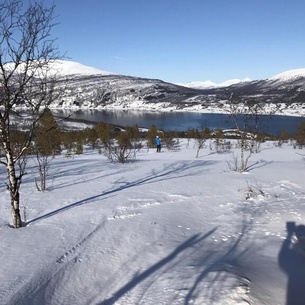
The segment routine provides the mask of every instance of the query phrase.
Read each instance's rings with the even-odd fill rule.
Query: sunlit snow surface
[[[33,71],[35,66],[36,70],[37,69],[37,73],[42,72],[42,71],[48,75],[56,74],[58,76],[82,75],[109,75],[114,73],[109,72],[92,67],[84,65],[80,63],[72,61],[62,60],[57,60],[51,61],[50,59],[48,66],[48,70],[45,65],[40,69],[37,68],[37,62],[33,62],[30,68],[23,63],[22,63],[16,68],[14,63],[7,63],[5,66],[6,70],[12,71],[16,69],[16,72],[23,73],[25,69],[29,69],[29,71]]]
[[[109,72],[92,67],[84,65],[80,63],[72,61],[57,60],[52,63],[51,64],[51,72],[57,73],[61,75],[71,75],[76,74],[87,75],[91,75],[95,74],[98,75],[100,74],[105,75],[114,74]]]
[[[270,78],[272,80],[287,80],[292,78],[305,77],[305,68],[300,68],[302,69],[295,69],[286,71],[278,74]]]
[[[221,83],[214,83],[214,82],[209,80],[207,81],[193,81],[188,83],[182,84],[177,84],[180,85],[191,88],[204,89],[208,88],[227,87],[236,84],[243,83],[251,81],[251,79],[250,78],[246,78],[244,79],[233,79],[225,81]]]
[[[154,149],[143,149],[137,155],[135,162],[124,164],[113,164],[97,152],[87,148],[85,154],[70,159],[59,155],[52,161],[48,178],[48,190],[43,193],[36,191],[33,178],[39,178],[35,163],[31,159],[21,187],[21,212],[27,226],[15,230],[10,227],[11,219],[9,195],[5,184],[6,178],[5,167],[0,167],[1,190],[0,207],[1,264],[0,281],[0,304],[6,305],[55,304],[113,304],[118,305],[141,304],[147,305],[190,304],[210,305],[261,304],[304,304],[305,258],[301,252],[302,242],[295,234],[291,241],[286,239],[286,222],[295,222],[296,226],[305,224],[305,177],[303,152],[286,143],[281,149],[272,142],[263,143],[259,153],[250,158],[250,169],[248,173],[242,174],[230,171],[228,165],[233,159],[232,152],[239,153],[234,147],[231,152],[218,154],[207,145],[196,158],[197,151],[194,142],[180,139],[176,149],[171,151],[163,147],[162,153],[156,153]]]

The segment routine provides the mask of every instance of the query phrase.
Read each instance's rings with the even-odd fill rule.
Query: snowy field
[[[83,305],[87,304],[106,305],[127,305],[131,304],[156,305],[228,305],[239,304],[290,305],[305,304],[305,257],[302,249],[304,245],[305,205],[305,177],[303,151],[286,144],[280,149],[271,142],[263,143],[260,152],[250,159],[250,172],[242,174],[230,171],[227,164],[232,158],[231,153],[218,154],[207,148],[201,150],[198,159],[193,143],[187,146],[187,140],[180,140],[179,149],[171,152],[163,148],[161,153],[144,150],[138,153],[136,162],[114,165],[96,151],[87,150],[85,154],[69,159],[59,156],[54,159],[49,172],[48,191],[41,193],[36,190],[33,178],[39,176],[34,162],[30,162],[21,189],[21,211],[28,225],[20,229],[11,229],[10,197],[5,185],[6,175],[4,167],[0,167],[0,240],[0,304],[5,305],[54,305]],[[287,223],[292,236],[287,238]]]

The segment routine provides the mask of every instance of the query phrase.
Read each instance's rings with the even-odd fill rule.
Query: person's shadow
[[[288,281],[286,299],[286,305],[305,305],[305,225],[300,225],[296,226],[295,222],[286,222],[287,236],[283,243],[281,248],[279,254],[278,260],[280,268],[286,273],[288,277]]]

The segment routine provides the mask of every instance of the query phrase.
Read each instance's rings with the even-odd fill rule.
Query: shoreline
[[[65,111],[63,112],[70,111],[94,111],[98,112],[103,111],[121,111],[140,112],[155,113],[159,112],[168,113],[190,113],[207,114],[230,115],[230,112],[219,109],[193,109],[185,108],[181,109],[163,108],[137,108],[115,107],[95,107],[97,108],[81,107],[76,106],[74,107],[64,107],[66,108],[58,107],[48,107],[52,110],[59,111]],[[301,109],[295,110],[287,109],[289,110],[276,111],[270,114],[266,110],[266,113],[258,114],[261,115],[283,116],[296,117],[305,117],[305,109]],[[243,113],[238,113],[241,114]]]

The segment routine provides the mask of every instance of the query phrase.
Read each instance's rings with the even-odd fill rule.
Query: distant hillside
[[[266,80],[244,81],[229,86],[200,89],[190,88],[156,79],[149,79],[113,74],[73,62],[61,62],[57,63],[56,69],[62,69],[57,84],[56,90],[62,90],[61,98],[52,104],[52,108],[99,109],[126,109],[188,111],[223,113],[228,112],[227,101],[231,94],[242,103],[250,99],[254,101],[266,103],[266,107],[277,103],[284,114],[296,115],[305,114],[305,69],[294,70],[285,72]]]

